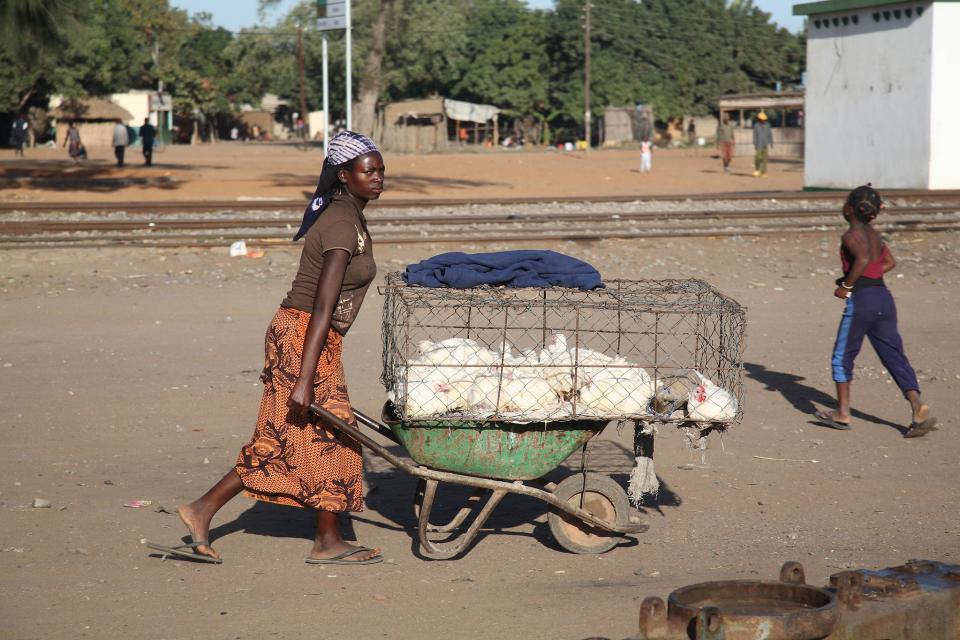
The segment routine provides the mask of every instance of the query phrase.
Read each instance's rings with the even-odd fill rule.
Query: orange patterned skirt
[[[295,416],[286,405],[299,374],[304,340],[310,314],[298,310],[280,307],[273,319],[265,337],[265,386],[256,427],[251,441],[242,448],[235,467],[247,494],[259,500],[336,512],[363,510],[361,449],[358,443],[330,427],[313,414]],[[314,381],[316,402],[347,422],[354,423],[341,360],[342,336],[331,328],[318,363]]]

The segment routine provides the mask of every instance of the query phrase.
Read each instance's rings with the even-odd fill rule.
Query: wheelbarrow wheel
[[[584,482],[584,475],[578,474],[564,480],[557,485],[553,492],[560,499],[573,507],[580,507],[608,523],[615,524],[626,518],[629,508],[629,504],[625,491],[614,481],[608,477],[588,473]],[[556,509],[548,514],[548,524],[553,537],[563,548],[574,553],[585,554],[594,554],[603,553],[611,549],[623,540],[622,535],[605,531],[589,525],[576,517]]]

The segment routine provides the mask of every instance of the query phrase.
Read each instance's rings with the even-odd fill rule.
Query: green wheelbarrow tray
[[[650,528],[630,513],[626,492],[610,478],[584,470],[555,484],[538,482],[537,478],[557,467],[580,446],[602,430],[607,422],[575,421],[522,425],[514,423],[475,422],[469,428],[441,422],[411,424],[395,419],[389,427],[353,408],[356,424],[348,423],[316,403],[310,409],[325,421],[398,469],[419,479],[414,506],[421,552],[431,559],[449,559],[464,553],[475,539],[491,513],[506,495],[517,494],[541,500],[549,505],[548,522],[552,535],[563,548],[576,553],[601,553],[614,547],[626,536],[641,533]],[[441,482],[472,488],[475,493],[450,520],[440,525],[431,522],[431,515]],[[411,463],[365,433],[360,427],[367,428],[404,447],[417,464]],[[445,540],[435,539],[436,534],[444,534]]]
[[[586,420],[573,420],[530,423],[526,424],[498,421],[468,421],[446,422],[442,420],[416,421],[403,421],[399,416],[396,406],[389,402],[384,405],[382,418],[414,461],[430,468],[501,480],[531,480],[540,478],[556,468],[573,453],[605,428],[608,421]]]

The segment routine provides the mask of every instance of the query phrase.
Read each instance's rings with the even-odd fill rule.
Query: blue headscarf
[[[338,172],[342,165],[358,157],[378,150],[374,142],[368,137],[352,131],[342,131],[331,138],[328,147],[328,154],[324,161],[318,184],[310,201],[305,208],[301,225],[292,240],[296,241],[303,237],[331,202],[338,189]]]

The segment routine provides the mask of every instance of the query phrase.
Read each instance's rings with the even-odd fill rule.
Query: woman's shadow
[[[762,365],[754,363],[744,363],[744,367],[749,377],[765,385],[766,390],[780,393],[798,411],[807,416],[812,416],[811,424],[820,424],[814,415],[818,405],[831,406],[836,403],[835,399],[830,395],[813,387],[800,383],[807,378],[793,374],[770,370]],[[902,434],[906,431],[905,427],[890,421],[852,408],[851,413],[852,417],[869,422],[894,428]]]

